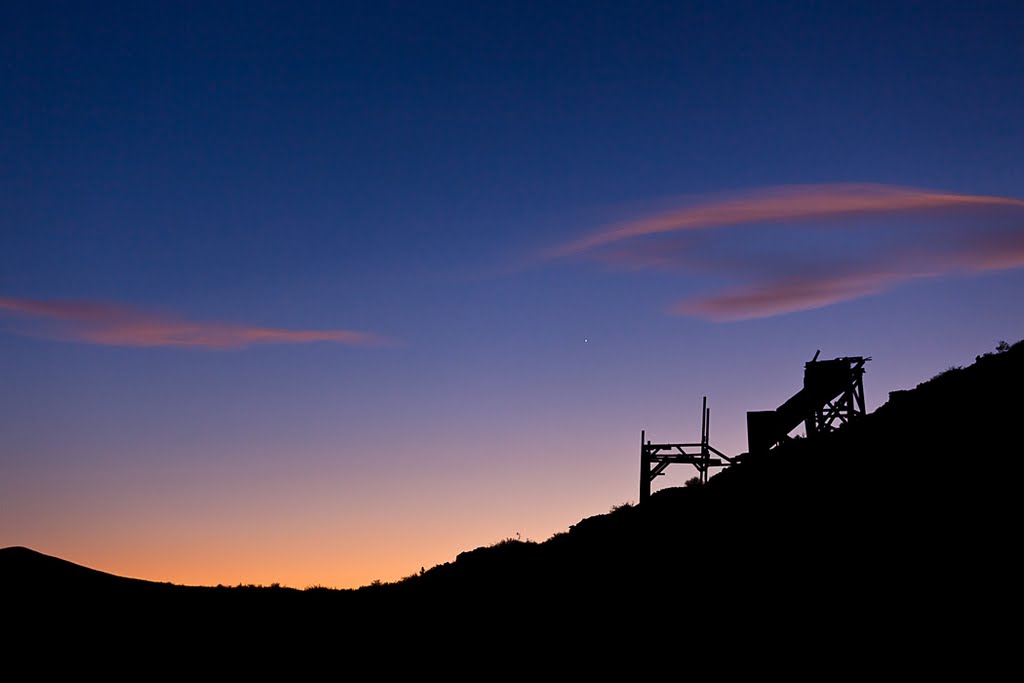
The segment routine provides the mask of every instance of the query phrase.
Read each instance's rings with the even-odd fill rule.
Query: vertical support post
[[[648,449],[645,444],[645,432],[643,429],[641,433],[640,452],[640,483],[639,504],[648,500],[651,495],[651,461]]]
[[[705,395],[703,398],[702,410],[701,441],[702,445],[707,444],[707,438],[708,426],[707,421],[708,415],[707,398]]]
[[[855,381],[854,389],[855,393],[856,404],[860,414],[862,415],[866,414],[866,409],[864,396],[863,379],[863,370],[858,370]]]
[[[710,410],[707,406],[707,397],[705,396],[703,400],[703,421],[701,455],[703,462],[703,466],[701,472],[701,480],[702,484],[707,484],[710,455],[709,447],[710,437]]]

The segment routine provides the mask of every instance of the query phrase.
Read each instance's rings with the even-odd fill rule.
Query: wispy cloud
[[[1024,226],[1024,200],[993,196],[957,194],[930,190],[867,184],[779,186],[697,203],[680,209],[621,223],[542,252],[543,260],[587,254],[615,267],[633,270],[666,269],[705,274],[712,272],[735,280],[723,290],[684,300],[672,306],[669,312],[715,320],[735,320],[764,317],[817,308],[883,292],[903,282],[958,273],[967,274],[1024,267],[1024,229],[1005,229],[1005,215],[997,222],[979,212],[983,209],[1008,209],[1017,225]],[[865,240],[852,258],[842,248],[814,250],[799,240],[778,240],[789,249],[774,249],[770,255],[714,243],[715,229],[770,223],[771,230],[783,231],[797,221],[814,220],[816,225],[828,226],[829,221],[846,216],[883,216],[897,212],[947,211],[953,209],[970,209],[959,223],[928,235],[888,218],[886,240]],[[697,231],[705,231],[701,240],[694,241]],[[930,213],[937,223],[942,216]]]
[[[1024,207],[1024,200],[993,196],[956,194],[930,190],[861,183],[839,183],[835,184],[794,185],[765,188],[697,203],[680,209],[621,223],[576,240],[542,251],[543,258],[554,258],[582,253],[625,240],[646,236],[693,230],[705,230],[733,225],[826,218],[847,215],[972,206],[1009,206]]]
[[[928,277],[934,273],[917,273],[876,271],[872,272],[833,273],[828,275],[787,277],[739,286],[719,293],[680,302],[670,309],[672,313],[695,316],[718,321],[728,321],[767,317],[804,310],[809,310],[882,292],[898,283],[919,277]]]
[[[46,330],[34,328],[28,333],[43,336],[56,336],[63,339],[101,345],[135,347],[185,347],[211,349],[238,349],[257,344],[289,344],[319,342],[330,342],[359,345],[375,345],[386,343],[386,339],[370,333],[347,330],[301,330],[266,327],[220,322],[190,320],[171,314],[155,312],[115,303],[83,300],[46,300],[0,297],[0,313],[46,323]]]

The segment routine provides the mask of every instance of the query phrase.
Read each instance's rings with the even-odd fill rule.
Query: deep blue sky
[[[871,408],[899,389],[1023,335],[1021,231],[1024,190],[1024,11],[1018,3],[664,2],[16,3],[0,10],[0,501],[0,545],[22,544],[120,573],[193,583],[252,581],[346,585],[396,577],[517,532],[539,539],[635,495],[639,430],[672,440],[697,436],[701,395],[709,394],[717,446],[733,453],[745,448],[744,412],[774,407],[799,386],[802,363],[821,347],[823,356],[873,355],[866,380]],[[755,220],[636,247],[671,259],[668,268],[623,263],[618,253],[538,257],[559,244],[684,207],[760,196],[771,188],[811,185],[830,197],[849,183],[870,184],[872,194],[911,186],[958,197],[923,208]],[[831,303],[727,321],[669,311],[722,291],[767,292],[783,279],[813,289],[838,277],[849,287]],[[232,326],[230,349],[139,338],[141,317],[169,335],[167,320]],[[290,332],[353,330],[390,338],[387,344],[303,343],[254,344],[252,327]]]

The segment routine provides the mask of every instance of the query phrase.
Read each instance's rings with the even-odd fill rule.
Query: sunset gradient
[[[730,455],[746,450],[745,411],[773,409],[801,386],[803,364],[813,357],[872,356],[864,382],[869,411],[900,390],[1024,336],[1024,8],[1014,3],[559,3],[439,1],[363,3],[12,3],[0,23],[0,532],[0,547],[19,545],[115,574],[177,583],[354,586],[400,578],[508,537],[540,540],[638,496],[638,438],[689,442],[699,437],[702,396],[709,397],[712,445]],[[695,473],[679,466],[654,487],[681,485]]]

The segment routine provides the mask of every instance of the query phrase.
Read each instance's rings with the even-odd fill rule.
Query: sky
[[[291,2],[59,3],[14,1],[0,13],[0,546],[21,545],[114,574],[179,583],[351,587],[400,578],[509,537],[542,541],[582,519],[638,497],[640,431],[656,441],[696,441],[703,395],[711,410],[711,444],[729,455],[746,450],[745,411],[773,409],[801,387],[803,364],[812,357],[871,356],[864,382],[869,411],[889,396],[1024,335],[1024,11],[1013,2]],[[676,464],[654,487],[680,485],[696,473]]]

